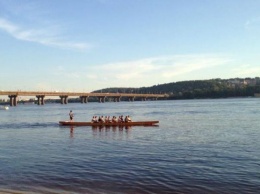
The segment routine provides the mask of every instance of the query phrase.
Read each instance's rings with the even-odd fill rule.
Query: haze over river
[[[86,104],[72,103],[66,105],[56,104],[47,104],[43,106],[33,105],[19,105],[8,110],[0,110],[0,192],[9,193],[17,192],[22,193],[106,193],[110,194],[127,193],[229,193],[259,193],[260,186],[260,98],[242,98],[240,99],[222,99],[163,101],[90,103]],[[128,129],[112,128],[93,129],[89,127],[77,127],[73,128],[59,126],[57,121],[69,119],[68,114],[71,109],[75,113],[75,121],[90,121],[93,115],[115,116],[124,115],[130,115],[133,121],[148,120],[160,120],[159,127],[133,127]]]

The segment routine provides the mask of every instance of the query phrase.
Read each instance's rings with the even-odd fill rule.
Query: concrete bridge
[[[84,93],[76,92],[49,92],[29,91],[0,91],[0,95],[6,95],[9,97],[10,101],[10,106],[16,106],[17,104],[18,96],[36,96],[38,105],[44,105],[44,99],[46,96],[55,97],[60,97],[61,101],[61,104],[67,104],[68,102],[68,97],[79,97],[81,101],[81,103],[87,103],[89,97],[97,97],[100,103],[101,102],[105,102],[106,97],[107,98],[113,98],[115,102],[119,102],[122,96],[123,97],[127,97],[130,101],[134,101],[135,98],[140,98],[144,101],[148,98],[153,98],[151,99],[157,100],[157,98],[164,98],[168,96],[165,94],[146,94],[126,93],[88,93],[82,92]]]

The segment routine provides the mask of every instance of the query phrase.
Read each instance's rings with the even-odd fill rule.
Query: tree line
[[[254,96],[255,93],[260,93],[260,78],[256,77],[257,78],[246,78],[252,80],[253,84],[248,84],[242,81],[246,79],[236,78],[239,83],[234,83],[231,81],[235,79],[220,79],[200,80],[184,81],[168,83],[155,85],[150,87],[130,88],[122,88],[124,87],[116,88],[117,87],[112,88],[108,88],[99,90],[93,92],[114,93],[139,93],[162,94],[167,94],[169,95],[168,99],[194,99],[213,98],[217,98],[240,97],[249,97]]]

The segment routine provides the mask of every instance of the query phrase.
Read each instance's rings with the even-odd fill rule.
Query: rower
[[[104,123],[105,123],[105,120],[103,116],[101,116],[101,122]]]
[[[115,116],[113,116],[112,121],[112,123],[117,123],[117,120]]]
[[[93,116],[92,120],[91,121],[92,123],[96,123],[97,121],[96,116]]]
[[[123,123],[124,122],[123,115],[119,116],[118,122]]]
[[[109,123],[113,122],[110,120],[110,116],[107,117],[107,122]]]
[[[128,117],[128,122],[131,122],[132,121],[129,115],[128,115],[127,119]]]
[[[129,115],[125,117],[125,122],[131,122],[131,119]]]

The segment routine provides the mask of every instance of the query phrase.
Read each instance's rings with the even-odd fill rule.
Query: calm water
[[[254,98],[246,99],[193,100],[179,101],[158,101],[136,102],[72,104],[65,105],[55,104],[47,104],[43,106],[31,105],[20,105],[16,107],[12,107],[7,111],[0,110],[0,192],[12,193],[16,192],[23,193],[151,193],[259,193],[260,186],[260,99]],[[62,127],[58,125],[58,120],[68,120],[68,114],[70,109],[74,111],[76,121],[83,121],[90,120],[93,115],[131,115],[133,120],[160,120],[159,127],[133,127],[129,129],[110,128],[96,129],[89,127],[79,127],[71,129],[70,127]]]

